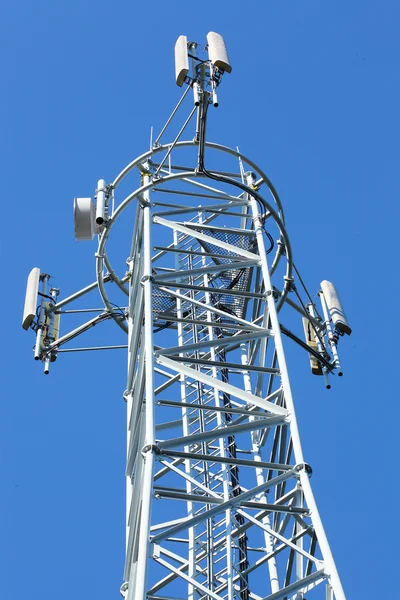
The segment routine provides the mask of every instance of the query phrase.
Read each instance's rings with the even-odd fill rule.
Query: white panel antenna
[[[74,228],[75,236],[78,241],[85,240],[89,240],[93,239],[95,231],[95,206],[91,198],[74,198]]]
[[[180,87],[182,86],[188,74],[189,70],[189,64],[187,46],[187,37],[183,35],[178,37],[175,46],[175,64],[176,80],[176,84]]]
[[[342,305],[339,298],[338,293],[335,287],[331,282],[325,280],[321,282],[321,287],[327,306],[331,318],[335,329],[342,333],[350,335],[352,331],[349,325]]]
[[[224,39],[220,34],[213,32],[209,32],[207,35],[208,48],[209,58],[213,65],[223,72],[231,73],[232,69],[228,56],[226,47]]]
[[[40,277],[40,269],[36,267],[31,270],[31,271],[28,277],[26,291],[25,301],[23,315],[22,327],[26,330],[30,327],[36,315],[37,301],[38,292]]]

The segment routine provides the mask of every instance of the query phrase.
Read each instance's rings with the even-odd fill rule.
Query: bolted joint
[[[143,447],[141,452],[144,457],[148,452],[152,452],[157,455],[161,454],[161,450],[159,446],[155,444],[148,444]]]
[[[143,209],[147,207],[150,207],[151,205],[150,201],[143,196],[144,195],[139,195],[138,198],[139,205],[141,209]]]
[[[285,288],[289,290],[287,291],[291,291],[295,289],[294,282],[294,278],[292,277],[284,276],[283,278],[285,282]]]
[[[145,162],[147,163],[140,163],[139,165],[141,178],[147,177],[151,177],[152,173],[151,172],[151,166],[149,162]]]
[[[128,593],[129,584],[128,582],[124,582],[120,588],[120,593],[123,598],[126,598]]]
[[[265,293],[265,297],[268,298],[270,296],[272,296],[275,300],[278,299],[279,295],[277,291],[278,290],[272,289],[274,290],[267,290]]]
[[[283,241],[282,240],[278,240],[277,242],[278,252],[280,255],[285,255],[286,253],[286,247]]]
[[[257,189],[257,186],[255,186],[256,178],[255,172],[249,171],[245,173],[245,178],[248,186],[252,189]]]
[[[310,465],[309,464],[304,462],[305,463],[298,463],[295,467],[295,471],[298,473],[302,472],[300,471],[305,471],[310,478],[312,474],[312,469]]]
[[[146,275],[142,277],[140,281],[140,282],[143,287],[144,283],[148,282],[154,283],[155,281],[155,280],[154,276],[150,275]]]
[[[58,297],[59,294],[61,289],[52,287],[50,290],[50,295],[54,298]]]

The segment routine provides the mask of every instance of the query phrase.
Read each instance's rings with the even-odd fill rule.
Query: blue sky
[[[397,598],[391,580],[397,566],[393,506],[398,485],[393,477],[398,436],[397,369],[395,361],[397,315],[398,191],[400,89],[398,27],[400,12],[397,2],[248,1],[158,2],[149,5],[116,1],[22,2],[3,6],[1,122],[2,136],[1,155],[4,216],[1,240],[3,271],[3,365],[0,429],[1,459],[1,497],[0,596],[6,600],[28,599],[118,598],[123,566],[124,533],[125,355],[100,353],[60,356],[48,378],[32,357],[33,336],[20,327],[26,276],[34,265],[53,275],[63,297],[95,280],[94,244],[76,244],[73,233],[72,204],[74,196],[92,196],[99,177],[110,181],[128,162],[148,148],[150,125],[159,130],[180,96],[174,81],[173,47],[178,34],[203,43],[208,30],[219,31],[226,39],[234,71],[222,82],[219,111],[212,111],[210,139],[239,148],[264,168],[281,194],[297,265],[313,291],[325,277],[335,282],[341,293],[354,333],[342,343],[341,355],[345,376],[328,392],[308,374],[306,362],[290,364],[305,454],[314,471],[312,483],[348,598]],[[103,329],[106,340],[122,338],[112,327]],[[386,418],[381,406],[390,406]]]

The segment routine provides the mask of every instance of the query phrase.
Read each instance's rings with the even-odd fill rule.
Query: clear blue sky
[[[2,58],[1,131],[0,161],[2,173],[3,224],[1,237],[3,304],[0,499],[0,597],[6,600],[118,599],[123,567],[124,537],[125,355],[100,353],[60,356],[48,378],[32,357],[33,336],[20,328],[26,276],[34,265],[53,275],[63,297],[95,279],[94,244],[76,244],[73,234],[72,197],[92,195],[99,177],[111,181],[127,162],[148,148],[150,125],[158,130],[180,96],[174,82],[173,47],[179,33],[202,43],[210,29],[224,34],[234,70],[221,89],[218,116],[213,111],[212,140],[237,146],[264,168],[281,194],[297,263],[313,291],[325,277],[334,281],[340,289],[354,333],[341,347],[345,375],[329,393],[308,374],[306,362],[292,364],[292,376],[306,457],[314,471],[312,483],[348,598],[353,600],[398,599],[391,582],[398,569],[398,547],[392,520],[399,485],[396,476],[399,413],[396,353],[399,204],[399,4],[393,0],[277,1],[134,2],[76,1],[23,1],[3,5],[0,50]]]

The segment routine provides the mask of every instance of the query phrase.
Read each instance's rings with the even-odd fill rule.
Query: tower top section
[[[175,69],[176,83],[180,88],[185,83],[193,87],[194,92],[200,84],[202,88],[210,86],[212,93],[212,99],[214,106],[218,106],[216,91],[224,73],[231,73],[232,69],[229,59],[225,42],[223,37],[214,31],[207,34],[207,44],[204,49],[208,52],[208,59],[200,57],[198,51],[198,44],[195,42],[188,42],[187,36],[183,35],[179,36],[175,45]]]

